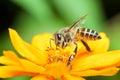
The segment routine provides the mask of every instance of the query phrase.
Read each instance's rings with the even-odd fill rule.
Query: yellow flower
[[[9,29],[10,38],[14,47],[17,51],[22,57],[18,57],[14,52],[10,50],[6,51],[3,51],[3,56],[0,57],[0,64],[4,64],[0,66],[0,78],[7,78],[24,75],[28,76],[32,76],[31,80],[75,80],[86,80],[82,77],[89,76],[110,76],[114,75],[119,71],[120,61],[120,50],[110,51],[108,51],[109,45],[109,40],[104,33],[100,33],[100,34],[102,37],[102,39],[101,40],[93,41],[89,41],[87,42],[90,47],[92,51],[90,52],[86,51],[86,50],[82,43],[80,42],[76,43],[78,44],[78,53],[75,58],[71,61],[71,67],[67,66],[68,59],[71,54],[73,53],[74,49],[75,46],[69,46],[64,49],[56,49],[54,42],[52,42],[52,49],[47,48],[50,46],[49,41],[52,36],[51,34],[47,33],[42,34],[34,36],[31,43],[30,44],[22,40],[16,31],[12,29]]]

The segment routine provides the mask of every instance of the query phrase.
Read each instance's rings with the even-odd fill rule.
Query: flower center
[[[53,50],[55,49],[50,49],[48,52],[48,63],[58,62],[62,62],[66,63],[68,60],[70,55],[67,51],[66,53],[66,50],[61,49]]]
[[[48,63],[45,65],[46,71],[47,74],[56,77],[54,78],[59,78],[63,75],[68,73],[70,69],[67,65],[70,54],[71,56],[70,52],[67,52],[70,50],[63,49],[59,48],[61,49],[53,49],[47,50],[48,58]]]

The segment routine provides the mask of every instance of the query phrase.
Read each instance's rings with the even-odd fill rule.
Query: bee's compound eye
[[[60,34],[56,34],[56,38],[59,40],[63,39],[62,38],[62,35]]]

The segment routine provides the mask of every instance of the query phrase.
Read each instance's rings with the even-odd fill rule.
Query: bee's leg
[[[73,60],[77,53],[78,46],[76,42],[73,43],[76,45],[76,46],[74,50],[74,54],[70,55],[70,56],[68,60],[67,66],[69,66],[71,61]]]
[[[83,40],[81,40],[81,41],[85,47],[87,51],[91,51],[91,50],[87,43]]]
[[[76,56],[77,52],[78,46],[76,42],[73,43],[76,45],[74,52]]]
[[[54,41],[53,37],[52,39],[51,37],[49,42],[50,46],[51,50],[52,48],[51,41]]]
[[[51,37],[49,42],[50,46],[50,49],[52,49],[51,41],[54,41],[53,37],[52,39]],[[58,50],[59,49],[56,45],[56,50]]]

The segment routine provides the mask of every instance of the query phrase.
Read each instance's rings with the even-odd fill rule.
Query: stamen
[[[55,62],[63,62],[67,63],[69,58],[69,54],[68,56],[65,52],[64,54],[63,51],[59,49],[57,50],[53,50],[51,49],[47,51],[48,57],[48,64]],[[61,53],[61,51],[62,51],[62,52]]]

